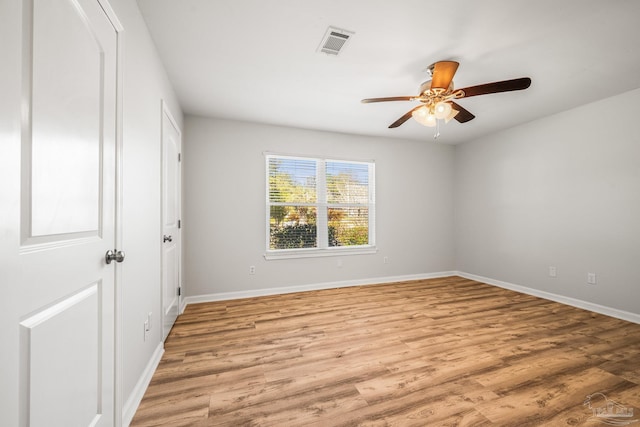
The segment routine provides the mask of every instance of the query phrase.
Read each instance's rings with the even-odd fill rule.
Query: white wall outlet
[[[144,323],[144,333],[143,338],[145,342],[147,339],[148,334],[149,330],[149,321],[147,318]]]
[[[343,266],[343,262],[342,259],[338,259],[337,262],[337,267],[340,268]]]
[[[557,277],[557,270],[555,266],[549,266],[549,273],[548,273],[550,277]]]
[[[597,283],[596,278],[596,274],[594,273],[587,273],[587,283],[590,284],[594,285]]]
[[[256,272],[256,267],[252,265],[253,266],[249,266],[249,273],[250,275],[254,275]]]
[[[383,262],[384,264],[388,264],[389,263],[389,259],[388,256],[384,256],[383,258]]]

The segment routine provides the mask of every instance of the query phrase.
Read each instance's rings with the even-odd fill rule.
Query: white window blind
[[[266,155],[267,181],[267,255],[302,254],[310,255],[325,254],[334,254],[375,248],[375,166],[373,162],[367,162],[272,155]]]

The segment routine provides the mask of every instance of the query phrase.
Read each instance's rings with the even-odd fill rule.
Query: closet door
[[[180,223],[181,201],[181,174],[180,170],[181,160],[181,133],[175,121],[164,103],[162,107],[162,220],[163,227],[162,262],[162,283],[163,291],[162,295],[163,315],[163,341],[167,337],[178,315],[180,306],[181,248],[181,230]]]

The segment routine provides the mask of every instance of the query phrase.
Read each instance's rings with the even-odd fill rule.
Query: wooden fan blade
[[[404,123],[410,118],[412,117],[412,112],[423,106],[422,104],[414,108],[409,111],[397,120],[387,127],[390,128],[394,128],[398,127]]]
[[[454,117],[454,119],[460,123],[465,123],[475,118],[475,116],[467,110],[458,104],[452,101],[450,101],[451,104],[453,108],[459,112]]]
[[[512,91],[523,90],[527,88],[531,85],[531,79],[527,77],[490,83],[460,89],[465,93],[464,97],[468,97],[481,95],[495,93]]]
[[[361,100],[362,103],[373,103],[377,102],[398,101],[409,101],[414,99],[416,97],[408,96],[398,96],[396,97],[390,97],[374,98],[370,98]]]
[[[441,61],[434,64],[432,75],[431,89],[437,89],[435,88],[446,90],[448,89],[460,63],[453,61]]]

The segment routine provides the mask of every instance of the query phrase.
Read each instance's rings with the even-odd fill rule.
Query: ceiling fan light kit
[[[400,126],[411,117],[419,123],[428,127],[436,127],[434,139],[439,136],[439,121],[444,120],[447,124],[452,118],[461,123],[465,123],[476,117],[453,100],[467,97],[495,93],[522,90],[528,88],[532,81],[528,77],[483,84],[456,90],[454,89],[453,78],[460,63],[453,61],[439,61],[429,66],[427,70],[431,78],[423,83],[420,88],[420,94],[416,96],[403,96],[362,99],[363,103],[398,101],[418,101],[422,104],[412,109],[389,126],[390,129]]]
[[[419,123],[428,127],[435,127],[437,123],[437,120],[445,120],[446,124],[460,112],[452,107],[450,103],[441,101],[436,104],[427,105],[423,105],[416,109],[412,110],[412,117]]]
[[[444,102],[440,102],[435,105],[434,110],[434,114],[437,119],[446,119],[453,110],[452,106],[448,103]]]

